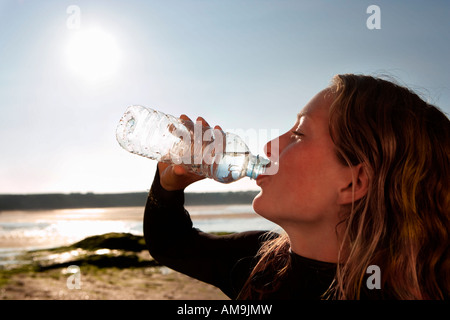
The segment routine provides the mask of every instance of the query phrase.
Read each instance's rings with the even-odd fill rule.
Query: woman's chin
[[[267,210],[267,206],[264,206],[264,197],[262,189],[255,197],[253,200],[252,205],[254,211],[258,214],[264,217],[265,210],[263,209],[266,208]]]

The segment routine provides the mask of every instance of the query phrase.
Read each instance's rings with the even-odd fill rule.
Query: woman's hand
[[[159,162],[158,167],[160,175],[160,183],[163,188],[168,191],[181,190],[185,188],[189,185],[204,178],[204,177],[195,174],[187,171],[185,167],[181,165],[176,165]]]
[[[188,171],[186,167],[182,165],[169,164],[161,162],[159,162],[158,167],[160,175],[160,183],[163,188],[168,191],[181,190],[185,188],[191,184],[197,181],[204,179],[204,177]],[[197,117],[197,122],[201,122],[203,126],[209,127],[208,123],[201,117]],[[180,119],[192,121],[185,115],[181,115]],[[218,125],[215,128],[221,129]]]

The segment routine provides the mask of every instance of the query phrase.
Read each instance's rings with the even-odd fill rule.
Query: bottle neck
[[[266,170],[267,165],[271,162],[270,161],[258,155],[254,155],[250,154],[246,172],[246,175],[252,179],[257,179],[258,175],[263,174]]]

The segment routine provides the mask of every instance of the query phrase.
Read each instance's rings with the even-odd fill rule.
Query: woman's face
[[[331,94],[327,94],[329,90],[323,90],[314,97],[293,120],[295,123],[292,129],[279,137],[279,169],[275,175],[260,175],[256,181],[261,190],[253,202],[253,208],[259,214],[283,227],[289,223],[317,223],[330,220],[334,223],[338,221],[339,201],[340,190],[347,187],[351,182],[351,173],[349,168],[340,163],[335,153],[334,146],[330,137],[328,123],[329,109],[333,99]],[[271,152],[271,146],[273,142],[269,142],[265,148],[268,156],[275,157]]]

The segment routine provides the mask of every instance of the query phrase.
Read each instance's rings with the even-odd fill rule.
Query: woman
[[[293,128],[279,137],[279,169],[276,175],[258,176],[257,183],[262,189],[252,204],[257,213],[281,226],[284,232],[280,234],[252,231],[223,236],[210,235],[193,228],[188,214],[183,207],[183,189],[201,178],[190,173],[180,166],[170,166],[160,163],[149,196],[144,219],[144,233],[151,255],[160,262],[176,270],[216,286],[232,299],[448,299],[450,287],[449,231],[450,189],[450,121],[439,109],[426,103],[411,91],[390,82],[372,77],[355,75],[339,75],[334,77],[331,86],[318,93],[297,116]],[[379,284],[373,288],[370,270],[378,270]],[[271,156],[271,142],[266,145],[266,153]]]

